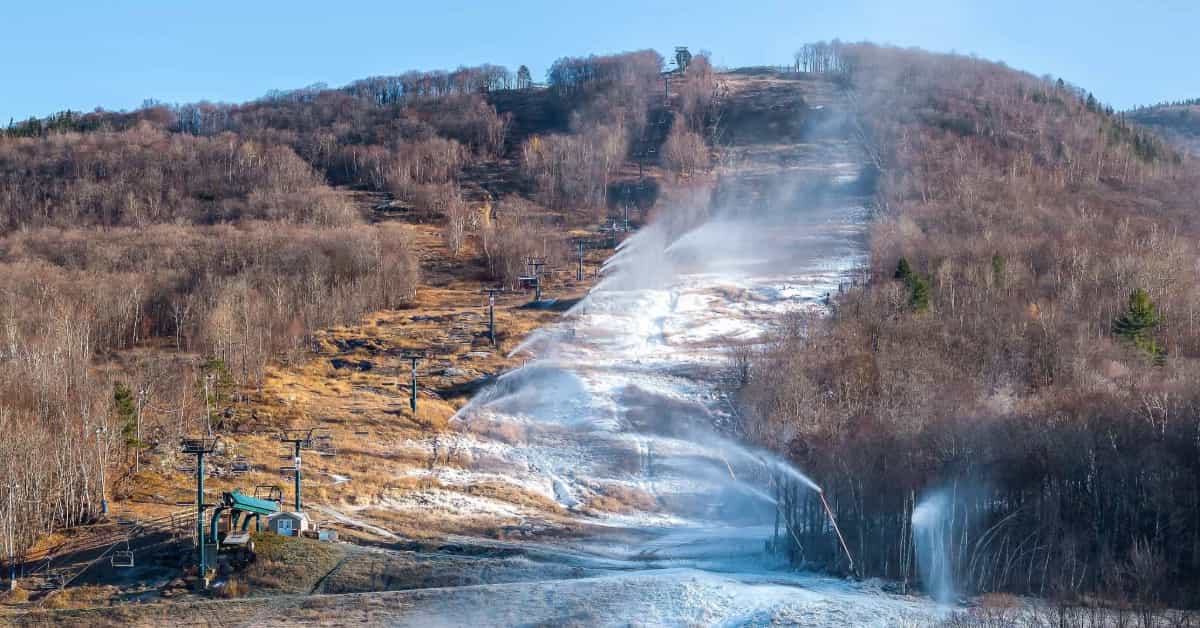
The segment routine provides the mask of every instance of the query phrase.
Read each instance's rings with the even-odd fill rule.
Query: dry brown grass
[[[14,589],[3,591],[5,592],[0,593],[0,604],[7,605],[14,605],[27,603],[29,599],[29,593],[20,587],[19,587]]]
[[[309,593],[321,578],[331,571],[345,555],[345,550],[341,545],[297,537],[285,537],[270,533],[254,534],[256,560],[237,577],[246,585],[249,595],[260,595],[282,593]]]
[[[118,592],[116,587],[109,585],[87,585],[85,586],[71,587],[52,592],[42,601],[42,607],[49,609],[74,609],[107,606]]]
[[[381,504],[409,493],[447,487],[409,472],[440,467],[474,468],[478,461],[465,450],[437,450],[436,457],[421,443],[454,429],[449,420],[472,396],[471,383],[519,366],[522,360],[506,356],[527,334],[560,318],[559,311],[519,309],[529,295],[501,295],[495,311],[500,346],[492,347],[486,338],[486,296],[479,293],[481,284],[470,264],[450,259],[436,225],[412,225],[414,244],[422,254],[425,284],[407,308],[369,313],[356,324],[333,327],[314,333],[312,354],[268,366],[260,387],[243,391],[246,399],[236,407],[241,429],[225,434],[223,440],[231,448],[228,455],[212,457],[209,468],[226,468],[234,455],[244,456],[256,469],[242,476],[210,476],[207,482],[210,491],[247,490],[259,484],[281,486],[285,504],[292,501],[290,480],[277,475],[284,449],[276,438],[277,430],[318,427],[330,430],[338,452],[334,458],[305,454],[304,498],[308,503],[350,507],[356,516],[410,538],[431,538],[450,533],[494,534],[498,524],[481,518],[419,517],[388,512]],[[178,510],[174,503],[191,499],[192,475],[177,471],[171,456],[145,456],[143,472],[134,477],[114,508],[144,517]],[[498,484],[474,487],[475,494],[554,513],[560,508],[551,500]],[[239,577],[241,584],[257,590],[276,590],[288,582],[278,580],[281,567],[268,558],[252,572]],[[520,425],[495,422],[474,426],[477,436],[514,445],[525,441],[524,429]],[[408,363],[399,357],[403,351],[431,348],[419,367],[418,410],[410,411]],[[590,282],[564,284],[556,280],[547,293],[560,298],[574,298],[584,295]],[[590,263],[602,262],[602,252],[596,251]],[[333,474],[350,478],[334,485]],[[469,341],[449,337],[452,331]]]
[[[593,484],[591,488],[596,492],[588,497],[585,506],[588,510],[595,511],[620,513],[637,511],[650,512],[657,510],[659,506],[657,501],[652,495],[641,489],[636,487],[618,483]]]
[[[519,506],[546,512],[562,512],[562,506],[557,502],[539,493],[530,492],[518,486],[502,481],[492,481],[473,484],[466,489],[467,494],[495,499]]]
[[[219,598],[228,599],[240,598],[246,596],[249,591],[249,587],[240,579],[235,577],[230,577],[221,587],[214,589],[214,595]]]
[[[468,432],[487,438],[498,440],[510,445],[516,445],[526,441],[526,431],[524,426],[514,422],[489,419],[471,421],[467,428]]]

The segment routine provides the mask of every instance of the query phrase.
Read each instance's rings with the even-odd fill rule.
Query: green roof
[[[279,502],[257,498],[245,495],[236,490],[225,494],[227,505],[232,508],[249,512],[268,515],[279,511]]]

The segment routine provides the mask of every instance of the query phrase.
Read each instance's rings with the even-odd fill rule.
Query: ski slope
[[[427,626],[527,625],[721,625],[892,626],[936,623],[942,611],[927,599],[889,594],[876,582],[855,582],[793,571],[766,552],[775,510],[768,478],[786,463],[733,442],[721,433],[735,417],[719,383],[729,374],[729,350],[734,344],[761,342],[783,314],[819,310],[864,261],[864,209],[852,205],[758,216],[720,215],[682,235],[653,224],[627,240],[606,266],[605,278],[560,324],[540,331],[514,351],[529,360],[524,368],[504,375],[455,416],[456,447],[477,463],[466,468],[434,468],[414,472],[435,478],[443,488],[396,508],[442,508],[447,515],[491,516],[523,526],[550,514],[465,493],[474,482],[500,482],[543,497],[590,532],[570,540],[505,541],[454,539],[465,544],[524,552],[529,561],[528,580],[415,591],[404,595],[404,610],[397,623]],[[522,438],[510,443],[479,436],[472,427],[481,423],[505,425]],[[548,562],[575,568],[578,578],[539,579],[538,568]],[[611,508],[612,496],[625,496],[623,507]]]

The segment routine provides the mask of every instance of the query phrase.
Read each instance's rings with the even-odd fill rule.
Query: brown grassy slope
[[[478,290],[488,284],[480,280],[472,263],[455,260],[445,248],[436,225],[411,225],[427,277],[441,285],[421,287],[410,307],[367,314],[360,324],[328,328],[315,334],[312,352],[305,359],[268,367],[261,386],[245,391],[248,399],[236,409],[237,421],[224,436],[229,451],[212,462],[223,476],[233,456],[242,456],[253,465],[255,471],[242,477],[216,477],[208,483],[213,492],[268,483],[284,486],[286,504],[292,503],[291,482],[273,471],[290,463],[280,460],[285,448],[275,439],[279,430],[315,427],[331,431],[338,454],[333,457],[307,456],[304,461],[306,503],[328,502],[361,505],[376,502],[393,492],[418,487],[404,477],[404,470],[436,464],[453,464],[453,460],[431,460],[429,451],[404,446],[405,441],[422,439],[446,430],[448,420],[485,378],[520,364],[520,359],[505,356],[530,331],[559,318],[556,310],[518,310],[531,296],[520,293],[499,296],[496,309],[498,347],[493,348],[487,338],[487,297]],[[170,502],[189,498],[190,475],[167,467],[164,472],[142,472],[130,492],[131,497]],[[410,411],[409,362],[400,356],[407,351],[419,351],[428,356],[418,364],[418,411]],[[566,300],[581,295],[590,280],[576,283],[572,274],[569,280],[552,280],[546,289],[548,295]],[[147,509],[134,500],[117,502],[113,508],[140,512]],[[594,251],[586,264],[591,275],[604,252]],[[411,527],[413,534],[433,534],[437,528]],[[349,479],[335,485],[333,474]]]

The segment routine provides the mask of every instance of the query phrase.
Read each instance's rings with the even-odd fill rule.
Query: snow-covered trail
[[[623,625],[922,625],[936,620],[939,611],[925,599],[885,594],[876,583],[857,583],[790,571],[765,551],[775,511],[767,478],[780,462],[721,437],[733,409],[718,385],[730,373],[729,347],[761,338],[783,314],[814,309],[865,261],[863,208],[849,204],[818,209],[796,208],[769,216],[720,215],[683,235],[668,234],[665,227],[653,224],[629,239],[609,262],[604,280],[560,324],[541,331],[516,350],[530,361],[485,390],[454,418],[460,434],[451,446],[467,452],[470,466],[420,470],[446,487],[467,487],[480,482],[501,482],[542,497],[558,514],[576,518],[591,535],[568,541],[463,541],[525,551],[532,561],[529,581],[431,590],[413,594],[400,622],[415,625],[519,625],[538,624]],[[437,500],[448,512],[508,518],[534,528],[540,517],[536,507],[520,508],[447,490]],[[538,561],[574,566],[580,578],[538,579]]]

